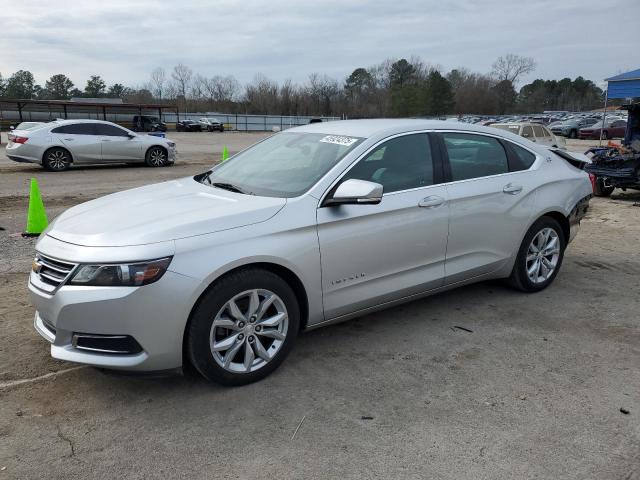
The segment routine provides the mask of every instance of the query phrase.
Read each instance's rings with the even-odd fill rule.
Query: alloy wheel
[[[209,342],[212,355],[217,364],[227,371],[237,373],[246,373],[253,372],[262,368],[274,358],[284,343],[288,327],[288,314],[284,303],[280,297],[271,291],[263,289],[254,289],[245,291],[235,296],[225,303],[216,315],[211,328]]]
[[[549,279],[556,269],[560,255],[560,240],[556,231],[550,227],[545,227],[533,237],[528,249],[526,259],[526,268],[528,277],[531,282],[535,284],[543,283]]]
[[[149,162],[152,166],[157,167],[163,166],[166,161],[166,154],[162,149],[158,148],[154,148],[149,155]]]
[[[47,163],[49,167],[53,170],[63,170],[68,167],[69,160],[69,156],[64,150],[60,149],[56,149],[50,151],[47,155]]]

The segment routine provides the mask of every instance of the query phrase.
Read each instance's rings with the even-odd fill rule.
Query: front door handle
[[[112,140],[108,139],[103,139],[100,141],[104,142],[108,142]]]
[[[433,208],[439,206],[443,204],[445,200],[442,197],[435,195],[431,196],[429,196],[422,199],[418,204],[419,207],[428,208]]]
[[[509,194],[514,195],[518,194],[522,191],[523,187],[519,185],[515,185],[511,183],[508,184],[503,187],[503,192]]]
[[[71,138],[64,138],[65,141],[72,141],[75,139]]]

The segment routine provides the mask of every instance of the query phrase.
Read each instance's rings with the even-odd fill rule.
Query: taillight
[[[589,178],[591,182],[593,192],[595,192],[596,188],[597,177],[593,173],[589,173]]]
[[[22,137],[13,135],[9,135],[9,140],[13,142],[14,143],[23,144],[27,142],[28,141],[28,137]]]

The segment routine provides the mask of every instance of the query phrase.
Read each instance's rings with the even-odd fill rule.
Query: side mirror
[[[356,179],[349,179],[340,184],[334,193],[332,197],[326,199],[324,205],[327,206],[349,204],[378,204],[381,202],[383,193],[383,185],[368,181]]]
[[[11,130],[15,130],[15,125],[14,127],[13,125],[8,128]]]

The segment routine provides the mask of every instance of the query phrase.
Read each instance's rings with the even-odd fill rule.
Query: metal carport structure
[[[5,99],[0,99],[0,123],[5,124],[14,121],[20,122],[25,121],[48,121],[60,118],[91,118],[114,121],[118,123],[130,124],[132,120],[118,122],[118,115],[139,115],[150,114],[157,115],[162,118],[163,111],[169,110],[178,117],[179,113],[176,106],[164,104],[120,103],[60,100]]]
[[[602,120],[604,125],[606,114],[606,109],[609,98],[631,98],[640,97],[640,69],[630,71],[611,77],[604,79],[607,83],[607,87],[605,91],[605,97],[603,115]],[[602,130],[601,128],[600,139],[600,145],[602,142]]]

